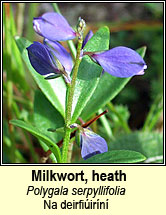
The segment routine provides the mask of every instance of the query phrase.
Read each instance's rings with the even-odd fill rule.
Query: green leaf
[[[96,88],[101,76],[102,68],[91,60],[89,56],[84,56],[79,67],[78,73],[75,90],[73,102],[73,108],[72,106],[73,111],[72,122],[70,123],[74,123],[80,115],[85,106],[90,99],[92,95]],[[103,27],[99,29],[87,43],[85,47],[86,51],[93,51],[108,50],[109,46],[109,39],[110,37],[109,30],[107,27]]]
[[[117,150],[121,149],[126,150],[133,150],[139,152],[143,154],[148,158],[159,156],[163,155],[163,138],[161,134],[156,132],[132,132],[134,133],[122,135],[116,139],[117,140],[111,142],[108,146],[110,150]]]
[[[131,79],[129,78],[120,78],[112,76],[109,74],[105,72],[103,76],[101,77],[97,87],[91,98],[85,107],[81,115],[81,117],[85,120],[89,118],[90,117],[101,108],[103,107],[117,95],[124,87],[128,82]]]
[[[28,55],[26,48],[30,45],[32,44],[32,43],[24,38],[18,37],[19,36],[15,37],[16,42],[22,56],[28,68],[36,82],[42,91],[51,103],[61,114],[64,118],[65,108],[65,100],[66,90],[66,86],[63,79],[61,77],[56,79],[47,80],[43,79],[45,78],[39,74],[35,71],[31,65],[29,60]]]
[[[7,16],[4,9],[4,24],[5,44],[4,42],[5,47],[3,50],[4,59],[5,59],[3,63],[4,67],[3,67],[7,72],[7,76],[10,72],[10,74],[12,81],[13,82],[18,86],[20,91],[21,90],[27,91],[28,89],[28,85],[26,82],[25,78],[25,74],[23,66],[21,57],[17,47],[14,39],[14,35],[16,35],[16,29],[15,24],[12,7],[11,8],[11,3],[10,6],[10,12]],[[8,79],[9,79],[9,77],[8,75]]]
[[[62,136],[57,134],[57,132],[49,132],[48,130],[49,128],[53,128],[56,129],[61,127],[64,126],[64,120],[62,116],[60,114],[52,105],[48,100],[40,91],[36,90],[35,92],[34,107],[34,122],[35,126],[40,128],[40,131],[44,132],[45,134],[53,139],[55,143],[59,141],[62,137]]]
[[[109,46],[109,42],[110,36],[109,28],[106,26],[102,27],[90,38],[90,39],[86,44],[84,48],[82,49],[86,52],[96,52],[108,50]]]
[[[73,115],[72,116],[72,122],[70,123],[74,123],[80,115],[83,109],[89,100],[93,93],[99,81],[100,76],[102,71],[102,68],[98,65],[93,62],[88,56],[84,56],[79,67],[77,79],[75,89],[72,108],[74,111]]]
[[[143,57],[144,57],[146,52],[147,48],[148,47],[144,46],[140,48],[139,48],[136,50],[138,54],[142,56]]]
[[[138,152],[126,150],[115,150],[111,151],[96,155],[90,158],[83,162],[84,163],[136,163],[144,161],[146,158],[145,156]]]
[[[32,125],[20,120],[11,120],[10,123],[23,129],[29,132],[33,135],[38,138],[46,144],[55,156],[57,160],[58,163],[62,162],[61,161],[61,155],[59,147],[52,141],[52,139],[45,135],[44,132],[41,131],[37,128],[33,126]]]
[[[105,72],[100,79],[100,80],[95,91],[94,92],[91,98],[85,107],[81,115],[81,117],[85,120],[89,118],[96,112],[101,108],[103,107],[117,95],[119,94],[119,93],[129,81],[132,78],[120,78],[112,76],[106,72]],[[142,53],[142,57],[144,57],[146,47],[143,47],[139,49],[139,53]]]

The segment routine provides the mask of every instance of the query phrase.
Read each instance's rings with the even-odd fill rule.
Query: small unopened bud
[[[85,28],[86,27],[86,23],[85,22],[80,16],[78,21],[77,28],[77,32],[79,36],[82,36]]]

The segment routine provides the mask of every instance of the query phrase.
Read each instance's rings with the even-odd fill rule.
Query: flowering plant
[[[140,162],[145,160],[145,156],[138,152],[123,150],[114,151],[110,149],[109,145],[104,138],[95,132],[89,127],[100,117],[109,111],[101,111],[104,106],[112,99],[116,96],[132,77],[136,75],[143,75],[147,66],[143,58],[145,51],[144,47],[136,51],[127,47],[121,46],[110,49],[109,47],[110,33],[108,27],[104,26],[94,33],[90,30],[85,37],[83,32],[86,31],[86,25],[84,20],[80,18],[75,29],[71,27],[65,18],[60,14],[56,12],[49,12],[33,19],[33,27],[36,33],[41,36],[43,42],[30,42],[24,38],[16,37],[16,43],[36,82],[43,93],[36,91],[34,105],[34,126],[18,120],[11,121],[11,123],[20,127],[30,132],[39,139],[42,147],[46,152],[44,156],[46,159],[51,158],[53,162],[64,163],[71,162],[71,154],[74,140],[80,148],[81,152],[82,162],[95,162],[106,163],[115,162],[115,157],[121,157],[125,156],[135,158],[129,162]],[[63,45],[65,40],[69,45],[70,53]],[[74,48],[72,40],[77,41],[77,49]],[[125,130],[131,130],[125,125]],[[94,117],[94,113],[101,114]],[[112,141],[114,136],[110,134]]]

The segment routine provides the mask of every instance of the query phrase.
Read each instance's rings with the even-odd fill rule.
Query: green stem
[[[72,85],[68,87],[66,95],[66,114],[65,129],[65,133],[63,145],[62,154],[62,162],[65,163],[67,162],[67,158],[69,142],[70,140],[71,128],[69,127],[71,122],[72,105],[73,101],[75,87],[78,71],[79,65],[81,61],[80,56],[82,45],[83,39],[81,36],[78,40],[77,52],[75,64],[73,70],[73,74],[71,84]]]
[[[112,140],[114,140],[115,139],[113,135],[112,130],[105,115],[103,115],[103,116],[99,118],[101,122],[103,125],[103,126],[105,129],[107,136]],[[102,112],[102,109],[99,109],[98,113]]]
[[[75,63],[73,71],[72,81],[71,82],[71,86],[67,89],[69,90],[68,95],[67,107],[66,114],[66,121],[68,127],[70,124],[71,119],[72,105],[74,93],[75,87],[78,71],[79,65],[81,61],[80,56],[82,45],[83,39],[81,38],[79,39],[78,40],[77,54]]]
[[[129,133],[131,132],[131,130],[126,122],[122,117],[116,110],[114,106],[110,101],[107,105],[110,110],[116,115],[121,123],[121,124],[126,132]]]
[[[73,70],[73,74],[72,78],[71,85],[67,85],[66,102],[66,107],[65,126],[65,134],[63,143],[62,156],[62,162],[65,163],[67,162],[68,152],[70,137],[71,132],[71,128],[69,127],[71,122],[71,116],[73,99],[75,87],[78,70],[79,65],[81,60],[80,61],[80,56],[82,45],[83,39],[82,37],[78,39],[78,41],[77,52],[74,44],[72,40],[67,41],[68,45],[73,57],[75,60],[75,64]],[[52,3],[52,4],[54,11],[60,14],[61,14],[57,3]]]
[[[71,52],[73,59],[76,59],[76,54],[77,54],[75,46],[72,40],[68,40],[68,42],[67,40],[68,46]]]
[[[54,11],[60,14],[62,13],[60,11],[57,3],[52,3],[52,8],[53,6]]]
[[[65,134],[63,143],[62,154],[62,163],[66,163],[67,162],[68,150],[69,143],[70,139],[71,129],[66,127],[65,128]]]
[[[72,140],[70,140],[68,152],[67,162],[70,163],[71,163],[72,155],[73,146],[73,142],[70,141]]]

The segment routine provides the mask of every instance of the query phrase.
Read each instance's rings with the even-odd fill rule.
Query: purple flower
[[[73,67],[73,63],[71,55],[66,50],[59,42],[54,42],[47,39],[44,39],[44,43],[52,54],[59,60],[65,69],[65,71],[69,74],[70,74]]]
[[[62,41],[74,39],[76,37],[76,33],[71,27],[65,18],[61,15],[57,13],[53,12],[49,12],[44,14],[40,17],[36,18],[34,18],[33,23],[33,27],[36,32],[37,33],[41,36],[53,41]]]
[[[84,160],[85,160],[97,154],[103,153],[108,151],[108,147],[106,141],[100,136],[93,132],[88,129],[84,129],[84,131],[83,133],[80,129],[80,137],[81,155]]]
[[[35,42],[32,44],[27,48],[28,52],[29,59],[34,69],[40,74],[48,78],[49,77],[58,77],[62,75],[65,79],[67,83],[71,83],[70,76],[69,76],[72,69],[72,61],[71,57],[67,51],[60,44],[56,42],[55,45],[53,42],[45,41],[45,44],[39,43],[40,42]],[[51,44],[53,46],[48,46]]]
[[[93,35],[93,32],[90,30],[85,37],[85,38],[82,45],[82,50],[86,44]]]
[[[28,50],[28,54],[31,64],[36,71],[40,74],[42,75],[53,74],[58,74],[59,72],[59,71],[55,65],[54,65],[49,52],[46,46],[38,42],[34,42],[34,43],[30,45],[27,49]]]
[[[97,63],[101,65],[104,70],[105,71],[114,76],[124,78],[131,77],[135,75],[142,75],[144,74],[144,70],[148,67],[147,66],[145,62],[141,56],[135,51],[129,48],[119,46],[121,47],[117,47],[110,50],[99,53],[90,53],[90,55]]]

